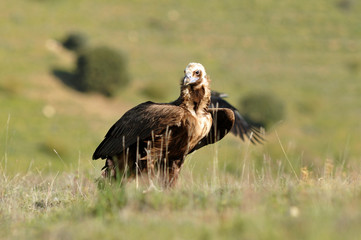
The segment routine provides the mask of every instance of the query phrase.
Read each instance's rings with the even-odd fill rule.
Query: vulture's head
[[[189,63],[185,69],[184,72],[185,75],[183,79],[182,85],[184,86],[188,86],[207,85],[208,87],[209,80],[206,73],[205,69],[202,64],[198,63]]]

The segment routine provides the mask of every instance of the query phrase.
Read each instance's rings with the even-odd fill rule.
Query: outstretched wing
[[[231,131],[234,135],[240,137],[243,141],[245,136],[253,143],[262,143],[264,139],[263,138],[261,129],[258,127],[250,125],[241,115],[237,109],[225,100],[223,98],[227,96],[228,95],[220,93],[213,91],[212,90],[210,107],[215,108],[226,108],[230,109],[234,112],[235,118],[235,122],[233,127]]]
[[[181,120],[184,114],[180,107],[169,104],[162,104],[154,103],[149,101],[141,104],[131,109],[122,116],[110,129],[103,140],[94,152],[93,157],[94,160],[100,158],[104,159],[112,157],[121,153],[130,146],[136,143],[139,137],[140,140],[150,138],[154,134],[158,134],[164,131],[169,127],[174,126],[180,126]]]
[[[212,117],[212,125],[210,130],[208,134],[204,138],[200,140],[196,146],[188,153],[190,153],[205,146],[209,144],[212,144],[220,140],[228,133],[229,133],[233,126],[235,121],[235,116],[232,110],[225,108],[210,108],[209,111],[211,113]]]

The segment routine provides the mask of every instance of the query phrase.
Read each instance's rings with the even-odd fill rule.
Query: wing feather
[[[158,134],[165,131],[168,127],[175,126],[179,126],[183,117],[184,111],[180,107],[169,104],[162,104],[154,103],[149,101],[141,104],[131,109],[122,116],[110,129],[107,133],[104,139],[96,149],[93,155],[93,159],[103,158],[101,159],[109,158],[121,153],[130,146],[136,143],[139,137],[140,140],[152,137],[152,134]]]
[[[235,136],[240,137],[244,141],[245,137],[249,139],[252,143],[262,143],[264,140],[263,136],[262,129],[258,127],[250,125],[243,117],[236,108],[229,103],[225,100],[223,98],[227,96],[226,94],[222,94],[214,91],[212,91],[210,107],[217,108],[226,108],[230,109],[234,112],[235,118],[235,122],[233,127],[231,131]]]

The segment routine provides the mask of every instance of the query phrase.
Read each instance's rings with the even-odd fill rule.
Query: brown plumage
[[[235,119],[233,110],[225,108],[209,108],[211,100],[210,80],[203,66],[198,63],[190,63],[184,71],[185,75],[181,82],[181,92],[178,99],[170,103],[161,103],[145,102],[127,111],[110,129],[103,140],[94,152],[93,159],[106,159],[103,175],[107,177],[115,177],[119,174],[127,173],[129,177],[134,177],[137,173],[150,175],[159,174],[167,186],[173,185],[177,178],[181,167],[187,154],[206,145],[220,140],[232,129]]]
[[[231,133],[240,138],[243,140],[247,137],[253,144],[260,143],[261,143],[265,140],[263,139],[264,133],[264,129],[250,124],[246,121],[236,108],[226,101],[224,98],[228,97],[227,94],[215,92],[216,91],[212,91],[211,94],[211,102],[209,108],[224,108],[231,109],[233,112],[235,116],[235,121],[233,126],[231,130]]]

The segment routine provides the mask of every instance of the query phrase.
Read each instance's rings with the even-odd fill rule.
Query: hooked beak
[[[194,83],[199,80],[199,77],[194,77],[189,73],[188,72],[184,78],[183,83],[184,85],[188,85]]]

